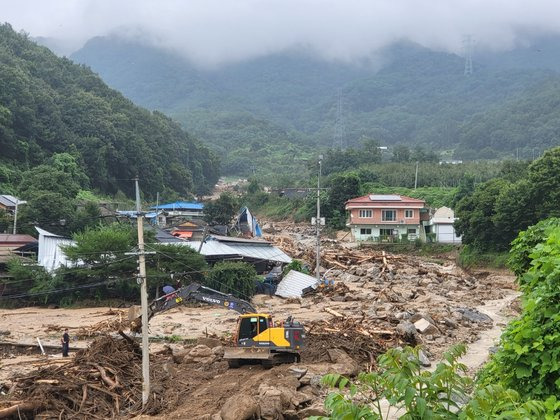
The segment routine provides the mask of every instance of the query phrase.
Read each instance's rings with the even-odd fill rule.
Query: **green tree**
[[[531,195],[532,185],[526,180],[521,180],[512,184],[505,185],[503,189],[496,198],[494,206],[494,212],[493,221],[497,232],[502,232],[501,242],[500,246],[507,247],[518,233],[534,223],[536,215],[534,204]]]
[[[80,185],[73,176],[72,173],[68,173],[49,165],[40,165],[25,172],[22,176],[22,180],[18,188],[20,195],[29,201],[33,195],[48,192],[55,193],[73,201],[80,189]]]
[[[193,249],[188,246],[182,246],[170,244],[157,244],[148,246],[149,251],[153,251],[156,253],[147,256],[148,277],[150,278],[150,292],[157,295],[156,288],[161,292],[161,287],[167,284],[175,285],[179,284],[184,286],[193,282],[203,283],[208,270],[208,266],[203,256]]]
[[[374,139],[366,138],[362,140],[363,144],[363,149],[362,160],[361,158],[362,163],[380,163],[382,159],[382,153],[380,148],[380,143]]]
[[[337,227],[345,226],[345,205],[346,201],[360,195],[361,189],[361,183],[359,177],[354,173],[336,175],[329,179],[328,184],[330,188],[328,194],[328,198],[324,206],[324,212],[327,218],[330,218],[329,223]]]
[[[495,179],[482,184],[477,185],[473,194],[465,197],[458,202],[455,212],[455,214],[458,219],[455,223],[455,227],[458,234],[462,235],[462,239],[465,244],[473,245],[476,249],[484,251],[493,248],[498,249],[506,249],[509,244],[510,237],[497,229],[494,223],[496,199],[504,189],[509,188],[509,183],[501,179]]]
[[[408,147],[404,145],[396,145],[393,149],[393,155],[392,160],[395,162],[403,163],[405,162],[409,162],[411,159],[411,153],[409,147]]]
[[[550,217],[560,217],[560,206],[557,204],[560,203],[560,146],[545,152],[541,158],[533,162],[529,167],[528,171],[529,173],[528,178],[532,188],[532,199],[536,208],[536,212],[538,220],[544,219]]]
[[[237,212],[239,205],[237,198],[232,194],[224,191],[217,200],[211,201],[205,204],[204,211],[204,219],[207,223],[212,224],[225,225],[229,224]]]
[[[48,190],[43,192],[33,191],[28,197],[27,204],[20,206],[20,210],[18,210],[18,231],[25,232],[29,234],[36,234],[34,226],[40,227],[57,234],[66,235],[70,234],[70,227],[73,223],[76,210],[75,205],[75,201],[58,192],[49,192]]]
[[[221,262],[214,265],[208,274],[206,281],[206,285],[211,288],[218,290],[224,293],[230,294],[245,300],[249,300],[255,293],[255,289],[256,271],[252,265],[242,262]]]

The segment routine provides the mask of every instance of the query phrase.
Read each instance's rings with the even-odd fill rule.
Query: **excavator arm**
[[[189,301],[196,301],[222,307],[236,311],[242,314],[247,313],[255,313],[256,309],[248,302],[230,295],[196,283],[192,283],[173,292],[156,299],[149,304],[148,311],[148,319],[160,312],[168,310],[180,305]]]

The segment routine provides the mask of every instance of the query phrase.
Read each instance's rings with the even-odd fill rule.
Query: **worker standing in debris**
[[[68,329],[66,329],[65,328],[64,333],[61,339],[62,349],[62,353],[63,357],[69,357],[69,344],[70,338],[68,333]]]

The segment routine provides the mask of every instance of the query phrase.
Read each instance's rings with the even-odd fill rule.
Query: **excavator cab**
[[[272,318],[256,314],[251,314],[251,316],[244,317],[240,317],[239,321],[237,341],[245,340],[252,340],[258,335],[266,331],[272,323]]]

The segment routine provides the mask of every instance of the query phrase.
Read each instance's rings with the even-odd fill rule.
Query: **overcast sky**
[[[175,50],[202,65],[213,65],[260,55],[296,46],[311,47],[327,58],[348,60],[366,57],[376,50],[396,40],[406,39],[434,49],[461,53],[463,36],[471,33],[478,49],[510,49],[514,46],[526,43],[532,37],[560,32],[560,0],[304,0],[0,0],[0,22],[7,21],[17,30],[24,30],[34,37],[40,36],[57,38],[65,43],[67,54],[79,48],[91,37],[116,33],[143,40]]]

